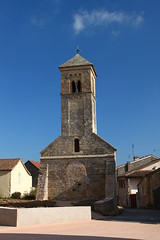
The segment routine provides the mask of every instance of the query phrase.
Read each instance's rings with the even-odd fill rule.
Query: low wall
[[[14,227],[21,226],[29,225],[46,224],[59,223],[63,222],[74,221],[91,220],[91,208],[89,207],[64,207],[34,208],[12,208],[0,207],[0,225],[3,226],[16,226]]]

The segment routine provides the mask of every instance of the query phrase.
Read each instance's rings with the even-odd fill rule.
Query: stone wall
[[[96,120],[96,111],[95,88],[95,80],[96,76],[92,66],[75,66],[71,68],[61,68],[61,131],[63,135],[73,135],[71,136],[78,135],[83,135],[87,131],[97,133]],[[81,87],[80,92],[75,91],[74,93],[72,90],[72,83],[73,81],[77,87],[77,81],[80,81]]]
[[[129,180],[125,178],[118,178],[117,183],[118,200],[118,204],[121,206],[126,207],[128,207],[128,182]],[[121,184],[122,180],[124,184]]]
[[[153,207],[157,209],[160,209],[160,169],[158,169],[146,175],[141,181],[138,186],[138,193],[139,207],[142,208],[146,208]]]
[[[144,177],[138,186],[138,197],[139,207],[142,208],[148,208],[149,204],[154,204],[153,203],[153,202],[151,203],[150,196],[150,192],[148,192],[148,186],[150,185],[149,180],[148,176],[147,178],[146,176],[145,179]]]
[[[86,155],[90,155],[109,154],[114,154],[116,150],[112,146],[97,135],[93,133],[92,134],[88,134],[81,136],[77,137],[79,138],[79,145],[80,149],[79,153],[75,153],[74,148],[74,141],[75,137],[73,136],[66,136],[62,135],[60,136],[54,141],[50,144],[41,152],[41,156],[43,157],[48,156],[67,156]]]
[[[41,158],[41,166],[40,175],[45,177],[46,169],[46,163],[48,166],[48,199],[75,200],[92,199],[96,200],[103,199],[106,197],[113,197],[114,199],[115,193],[115,177],[114,173],[115,165],[114,157],[95,157],[89,156],[91,157],[86,157],[68,158],[64,159],[63,157],[58,159],[54,158],[47,159],[47,156],[45,159]],[[36,198],[42,199],[44,192],[44,185],[40,183],[45,181],[42,179],[39,183],[39,189],[38,188],[39,196]],[[109,170],[110,174],[106,175]]]

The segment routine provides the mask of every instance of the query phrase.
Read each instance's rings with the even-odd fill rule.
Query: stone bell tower
[[[95,70],[93,64],[88,61],[82,57],[77,53],[73,58],[68,61],[60,66],[59,68],[61,72],[61,117],[62,135],[68,136],[72,136],[76,137],[91,133],[97,133],[96,118],[96,108],[95,85],[95,80],[97,75]]]
[[[108,203],[109,200],[109,208],[113,210],[116,204],[116,181],[115,172],[116,150],[114,147],[97,135],[96,114],[95,80],[97,75],[94,67],[92,63],[85,59],[77,53],[75,56],[63,64],[59,67],[61,74],[61,135],[45,148],[41,151],[40,168],[40,172],[38,182],[37,199],[41,200],[48,199],[73,200],[77,201],[86,199],[95,201],[103,199]]]

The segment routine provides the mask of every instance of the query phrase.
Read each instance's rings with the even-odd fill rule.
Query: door
[[[136,194],[131,194],[129,195],[130,197],[130,207],[133,208],[137,208],[136,199]]]

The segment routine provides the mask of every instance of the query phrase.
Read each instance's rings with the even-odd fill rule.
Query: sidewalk
[[[137,222],[131,222],[109,221],[104,221],[90,220],[92,221],[79,222],[61,223],[62,224],[42,225],[13,228],[15,227],[0,227],[0,239],[3,240],[63,240],[104,240],[102,239],[109,240],[121,240],[125,239],[136,240],[160,240],[160,224],[145,224]]]

